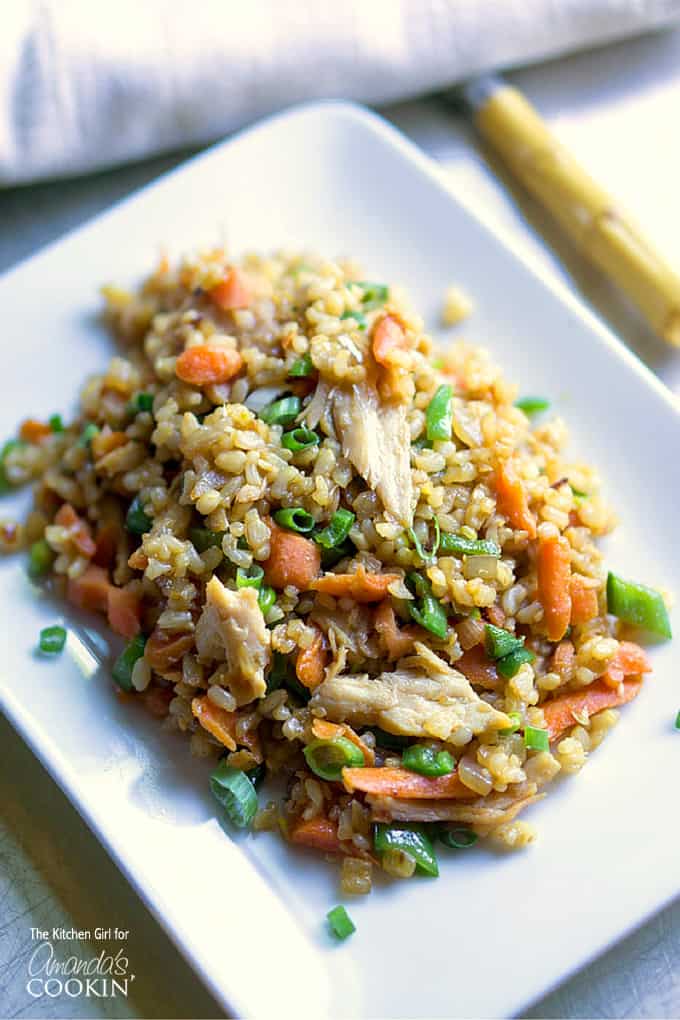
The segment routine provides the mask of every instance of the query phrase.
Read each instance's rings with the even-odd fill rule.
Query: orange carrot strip
[[[231,751],[235,751],[237,746],[235,736],[236,713],[229,712],[213,703],[207,696],[193,698],[191,703],[192,713],[204,729],[210,733],[221,743]]]
[[[92,538],[89,524],[79,516],[69,502],[59,508],[54,520],[55,524],[67,529],[70,533],[77,550],[85,557],[90,558],[96,553],[96,544]]]
[[[392,797],[399,799],[429,799],[470,798],[476,795],[462,783],[456,772],[440,777],[428,777],[399,767],[391,768],[343,768],[342,772],[343,780],[346,790],[351,793],[357,790],[369,794]]]
[[[141,599],[137,592],[111,585],[108,590],[107,611],[109,625],[117,633],[129,639],[138,634],[141,629]]]
[[[289,838],[292,843],[322,852],[335,853],[340,852],[342,848],[337,832],[337,825],[326,817],[318,816],[309,820],[301,820],[291,827],[289,834]]]
[[[73,604],[81,609],[97,611],[106,611],[108,604],[108,595],[110,583],[107,571],[101,567],[93,565],[89,565],[82,575],[74,579],[69,579],[67,583],[67,599]]]
[[[488,657],[482,644],[478,644],[464,652],[463,656],[454,663],[454,668],[461,672],[468,680],[472,684],[492,690],[498,687],[499,678],[495,664]]]
[[[651,671],[651,663],[646,653],[640,646],[633,642],[623,641],[610,661],[602,676],[603,682],[611,687],[617,687],[627,676],[638,676]]]
[[[281,529],[273,522],[268,522],[270,527],[270,557],[262,563],[267,583],[279,590],[290,584],[301,591],[307,590],[320,569],[320,551],[316,543],[298,534]]]
[[[404,348],[406,341],[406,335],[399,321],[394,316],[385,315],[375,325],[372,336],[372,352],[377,363],[384,366],[389,365],[391,360],[390,355],[392,351]]]
[[[119,538],[121,534],[121,529],[117,521],[110,519],[99,524],[97,528],[95,541],[96,545],[96,550],[93,558],[93,562],[100,566],[109,567],[113,564],[118,545]]]
[[[409,628],[400,629],[396,622],[396,617],[389,598],[379,604],[375,611],[374,622],[375,629],[382,638],[389,660],[396,660],[409,653],[413,648],[415,637]]]
[[[556,739],[569,728],[577,724],[577,717],[586,710],[590,717],[605,709],[621,705],[633,699],[640,691],[643,682],[636,680],[625,680],[616,690],[608,686],[601,680],[597,680],[586,688],[557,696],[541,706],[550,740]]]
[[[597,592],[595,588],[584,586],[582,579],[577,575],[573,575],[570,583],[571,613],[570,621],[572,625],[580,625],[586,623],[597,616],[599,610]]]
[[[369,574],[361,563],[353,574],[340,574],[328,573],[311,583],[310,589],[331,595],[337,598],[350,598],[359,603],[368,603],[382,601],[388,594],[388,586],[399,579],[399,575],[386,573],[382,574]]]
[[[246,308],[252,303],[252,292],[245,275],[235,268],[231,268],[227,273],[224,280],[208,291],[211,300],[221,309],[227,311]]]
[[[52,433],[50,426],[44,423],[34,419],[27,419],[22,424],[20,428],[19,435],[23,441],[34,444],[38,443]]]
[[[194,634],[186,634],[176,635],[157,629],[151,633],[146,643],[144,653],[145,657],[152,668],[159,672],[167,670],[169,666],[178,662],[186,652],[190,650],[194,643]]]
[[[572,604],[570,593],[570,580],[571,572],[569,543],[563,537],[551,536],[539,540],[537,564],[538,597],[543,607],[545,624],[548,640],[556,642],[563,638],[571,619]]]
[[[323,680],[328,657],[323,632],[315,627],[316,632],[313,641],[308,648],[300,650],[297,656],[295,668],[298,680],[306,687],[311,690],[317,687]]]
[[[200,386],[224,383],[232,379],[241,369],[243,362],[241,354],[233,349],[211,347],[207,345],[196,345],[186,350],[179,355],[176,361],[175,372],[178,378],[189,384]]]
[[[496,481],[497,503],[498,510],[505,516],[514,528],[528,531],[529,538],[534,539],[537,532],[535,515],[529,510],[527,498],[522,482],[516,475],[514,467],[509,460],[504,463],[500,464],[496,472]]]
[[[312,732],[317,739],[324,740],[333,740],[339,737],[343,737],[348,740],[361,750],[367,765],[374,765],[375,757],[374,751],[365,744],[357,733],[348,724],[337,724],[321,719],[315,718],[312,724]]]

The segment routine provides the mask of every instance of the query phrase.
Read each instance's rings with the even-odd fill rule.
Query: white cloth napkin
[[[509,67],[660,26],[680,17],[680,0],[192,0],[4,0],[0,22],[0,185],[75,174],[164,151],[205,142],[291,103],[320,97],[346,97],[378,105],[440,88],[490,68]]]

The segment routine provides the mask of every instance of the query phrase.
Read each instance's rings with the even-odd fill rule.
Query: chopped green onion
[[[84,428],[78,440],[78,445],[85,448],[89,447],[92,440],[100,431],[97,425],[93,423],[88,423]]]
[[[298,427],[284,434],[281,439],[281,444],[284,448],[293,452],[297,452],[309,449],[316,446],[320,443],[320,436],[314,431],[306,428]]]
[[[674,725],[676,730],[680,730],[680,712],[679,710],[676,716],[675,723]]]
[[[307,352],[298,358],[292,365],[288,373],[288,377],[293,378],[306,378],[313,374],[315,370],[311,357]]]
[[[332,740],[315,739],[305,747],[303,753],[309,768],[322,779],[329,781],[341,781],[343,768],[362,767],[366,764],[363,752],[353,743],[345,737],[338,737]]]
[[[454,771],[455,761],[448,750],[438,750],[422,745],[411,745],[405,749],[402,755],[402,766],[411,771],[427,776],[436,777],[448,775]]]
[[[447,828],[443,827],[437,830],[437,837],[442,844],[452,849],[466,849],[472,846],[477,842],[478,838],[477,834],[473,831],[464,827]]]
[[[388,850],[400,850],[409,854],[416,861],[416,870],[435,878],[439,874],[437,860],[431,841],[422,826],[403,823],[382,824],[378,822],[374,829],[374,850],[380,855]]]
[[[262,613],[265,617],[276,602],[276,593],[273,587],[265,585],[258,590],[258,604]]]
[[[12,484],[7,476],[5,466],[5,461],[8,455],[15,450],[27,445],[22,440],[14,439],[10,439],[4,443],[0,452],[0,494],[4,494],[11,490]]]
[[[146,640],[142,634],[137,634],[126,646],[116,660],[112,670],[112,674],[113,678],[120,688],[128,692],[132,691],[133,687],[132,682],[132,674],[136,661],[143,656]]]
[[[501,658],[522,647],[524,643],[524,638],[518,638],[506,630],[487,623],[485,626],[485,647],[487,654],[490,658],[497,659]]]
[[[54,625],[41,629],[39,639],[39,650],[44,654],[52,655],[61,653],[65,645],[67,637],[67,633],[64,627],[59,625]]]
[[[256,792],[253,784],[244,771],[230,766],[225,761],[221,761],[211,775],[210,780],[211,791],[216,799],[224,809],[231,823],[240,828],[245,828],[250,825],[258,809],[258,801]]]
[[[28,573],[32,579],[37,579],[42,577],[48,573],[54,560],[55,555],[45,539],[40,539],[31,545],[29,550]]]
[[[570,483],[570,487],[574,496],[578,499],[588,499],[588,494],[578,489]]]
[[[335,907],[326,914],[331,932],[338,940],[344,940],[356,931],[356,927],[349,916],[344,906],[340,905]]]
[[[522,718],[519,712],[513,711],[506,713],[512,722],[511,726],[498,731],[500,736],[508,736],[513,734],[521,728],[522,724]]]
[[[535,654],[528,649],[523,647],[519,647],[496,661],[496,666],[497,672],[506,679],[512,678],[519,670],[522,664],[535,661]]]
[[[368,311],[373,310],[381,306],[388,300],[389,294],[389,288],[381,284],[364,281],[355,281],[363,290],[361,301],[364,310]]]
[[[133,413],[146,412],[152,412],[154,397],[152,393],[140,392],[135,395],[130,402],[129,408]]]
[[[413,527],[408,528],[408,533],[419,557],[425,563],[432,563],[435,559],[440,547],[441,537],[441,529],[437,518],[435,516],[434,521],[434,527],[435,535],[432,548],[429,552],[423,549],[422,545]]]
[[[152,519],[145,513],[141,499],[137,494],[131,503],[126,515],[125,524],[126,529],[133,534],[142,535],[148,532],[152,525]]]
[[[426,433],[428,441],[451,439],[453,416],[453,388],[448,384],[442,384],[437,389],[426,410]]]
[[[301,409],[301,402],[299,397],[295,396],[286,396],[267,405],[259,411],[259,418],[269,425],[280,425],[284,426],[292,423],[299,414]]]
[[[543,751],[549,750],[549,734],[547,730],[530,726],[526,726],[524,732],[524,742],[525,746],[528,750]]]
[[[411,572],[406,579],[419,597],[419,602],[409,601],[408,606],[410,615],[415,622],[441,639],[445,639],[448,631],[448,623],[446,613],[440,602],[432,595],[429,581],[417,574]]]
[[[259,590],[261,588],[264,575],[264,569],[258,564],[253,564],[248,570],[238,567],[236,575],[236,584],[237,588],[252,587]]]
[[[61,433],[65,431],[64,425],[60,414],[54,414],[49,417],[48,422],[49,427],[53,433]]]
[[[264,762],[245,772],[245,774],[256,790],[257,790],[266,776],[267,769],[266,765]]]
[[[202,527],[191,527],[189,530],[189,538],[198,553],[202,553],[206,551],[210,548],[221,548],[224,532],[215,532]]]
[[[364,331],[367,327],[367,320],[364,314],[358,311],[344,311],[340,318],[343,320],[350,318],[355,319],[357,324],[357,329]]]
[[[545,398],[526,396],[515,401],[515,406],[524,412],[528,417],[546,410],[550,408],[550,401]]]
[[[341,545],[347,538],[355,520],[355,514],[348,510],[341,508],[333,513],[327,526],[313,536],[315,541],[323,548],[328,550],[336,548]]]
[[[301,507],[292,507],[288,508],[283,508],[274,512],[273,518],[277,524],[292,531],[303,534],[307,534],[313,530],[315,522],[313,517]]]
[[[389,749],[400,750],[408,746],[411,739],[410,737],[390,733],[374,726],[371,730],[375,737],[376,744],[382,747]]]
[[[652,633],[668,639],[672,637],[671,629],[666,606],[661,593],[640,583],[627,581],[609,571],[607,582],[607,611],[625,622],[637,625]]]
[[[331,548],[326,548],[322,547],[321,556],[321,562],[324,570],[328,570],[337,564],[340,560],[353,555],[356,551],[355,547],[351,541],[347,539],[338,546]]]
[[[495,542],[488,540],[473,540],[448,532],[442,532],[439,551],[440,556],[450,554],[471,556],[480,555],[501,556],[501,549]]]
[[[272,662],[267,679],[267,684],[266,693],[268,694],[280,688],[285,682],[288,676],[288,660],[287,656],[275,651],[272,656]]]
[[[440,371],[444,368],[445,361],[442,356],[437,356],[432,359],[431,364],[435,370]]]

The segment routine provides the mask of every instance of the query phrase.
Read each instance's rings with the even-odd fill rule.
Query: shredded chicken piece
[[[386,403],[380,400],[376,390],[366,382],[352,386],[351,390],[335,390],[333,394],[333,418],[344,453],[367,483],[378,493],[387,512],[409,527],[412,521],[412,481],[410,465],[411,438],[404,404]]]
[[[213,576],[206,586],[206,604],[196,625],[195,638],[199,657],[204,660],[226,661],[229,669],[226,679],[229,688],[239,706],[246,704],[264,695],[266,688],[264,673],[269,661],[270,633],[266,627],[257,599],[257,591],[253,588],[247,587],[233,591],[225,587],[217,577]]]
[[[510,719],[478,697],[464,676],[442,663],[442,672],[431,676],[422,669],[402,669],[371,678],[367,674],[339,675],[327,679],[316,689],[309,708],[322,708],[328,720],[346,722],[356,727],[375,725],[391,733],[422,737],[432,737],[461,744],[467,742],[474,735],[510,726]]]
[[[533,783],[518,784],[512,793],[494,793],[468,801],[457,799],[435,800],[410,800],[368,795],[367,802],[371,807],[373,819],[377,821],[419,821],[424,822],[453,821],[472,825],[481,836],[500,825],[509,822],[528,806],[546,796],[536,792],[537,788]]]

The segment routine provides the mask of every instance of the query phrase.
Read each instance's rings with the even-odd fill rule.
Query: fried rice
[[[231,259],[218,249],[159,265],[135,292],[106,286],[106,319],[121,349],[103,374],[85,382],[78,418],[67,424],[29,419],[3,453],[3,478],[11,487],[35,480],[34,508],[24,524],[5,522],[0,533],[5,550],[30,547],[32,571],[80,609],[104,613],[111,628],[129,642],[112,672],[123,698],[163,719],[163,726],[188,736],[192,753],[214,760],[213,790],[235,824],[278,830],[293,843],[338,857],[344,892],[367,893],[376,867],[398,877],[435,872],[432,837],[457,847],[486,836],[509,848],[532,842],[534,828],[518,817],[560,773],[576,773],[618,718],[617,707],[638,693],[649,661],[607,610],[606,571],[595,541],[615,525],[592,467],[565,459],[566,428],[560,418],[534,420],[514,403],[518,394],[484,350],[462,343],[436,351],[421,319],[398,288],[366,281],[355,262],[287,252]],[[277,777],[284,798],[256,803],[250,792],[263,777]]]

